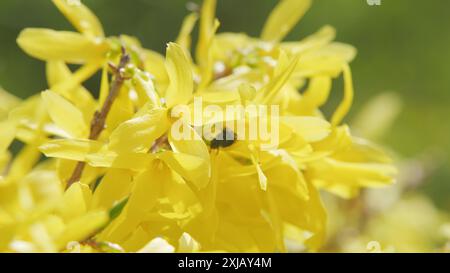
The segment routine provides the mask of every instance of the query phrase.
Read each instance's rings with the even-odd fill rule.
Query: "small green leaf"
[[[127,203],[129,199],[129,197],[127,197],[125,198],[112,207],[112,208],[109,212],[109,216],[111,221],[118,217]]]

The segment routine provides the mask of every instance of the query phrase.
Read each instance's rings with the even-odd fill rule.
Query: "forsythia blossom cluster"
[[[258,38],[239,33],[217,33],[219,24],[215,16],[216,0],[205,0],[200,10],[186,17],[175,42],[168,44],[165,56],[142,47],[138,40],[130,36],[106,37],[99,21],[93,13],[78,0],[53,0],[54,4],[78,32],[33,28],[22,30],[16,42],[29,55],[46,62],[48,89],[23,101],[1,90],[0,98],[0,251],[15,252],[160,252],[229,251],[233,252],[288,251],[292,247],[313,251],[319,249],[325,238],[326,215],[318,190],[329,191],[345,198],[355,197],[362,187],[378,187],[392,183],[396,171],[385,154],[367,141],[352,136],[348,127],[342,121],[352,104],[353,88],[349,63],[357,53],[352,46],[334,42],[335,30],[328,25],[301,41],[283,42],[284,38],[310,7],[312,0],[281,0],[270,14]],[[319,109],[328,101],[333,79],[342,76],[344,83],[343,99],[329,120]],[[238,133],[233,124],[244,130],[263,120],[269,120],[270,134],[278,136],[276,145],[266,146],[270,139]],[[228,115],[227,109],[229,105],[247,107],[276,106],[277,113],[271,111]],[[82,84],[98,72],[102,73],[97,99]],[[191,57],[191,34],[198,24],[198,39]],[[195,101],[200,98],[204,105],[215,106],[213,113],[199,109]],[[18,152],[11,149],[12,142],[21,147]],[[173,128],[184,129],[181,138]],[[68,65],[79,65],[73,72]]]

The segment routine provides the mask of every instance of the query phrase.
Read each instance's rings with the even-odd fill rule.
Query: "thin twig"
[[[149,153],[156,153],[163,145],[168,144],[168,136],[166,135],[164,135],[159,138],[155,140],[155,141],[151,147],[149,151]]]
[[[130,61],[130,55],[126,52],[124,47],[122,47],[122,55],[118,66],[110,65],[115,69],[112,69],[114,76],[112,83],[110,87],[109,93],[100,111],[96,111],[91,122],[89,138],[91,140],[97,140],[101,133],[105,127],[106,119],[115,100],[124,82],[127,78],[124,73],[126,67]],[[71,176],[67,182],[66,189],[70,187],[74,183],[80,180],[86,164],[85,162],[78,162]]]

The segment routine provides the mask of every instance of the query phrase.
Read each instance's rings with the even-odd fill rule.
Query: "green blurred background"
[[[337,40],[355,45],[359,53],[352,66],[356,91],[356,101],[349,118],[357,113],[362,105],[380,92],[395,91],[401,98],[403,107],[393,126],[381,141],[404,157],[409,158],[431,151],[440,158],[432,173],[419,189],[432,197],[436,204],[450,211],[450,169],[448,158],[450,147],[450,21],[448,15],[450,0],[415,1],[407,0],[382,0],[382,6],[369,6],[365,0],[315,0],[312,8],[288,38],[296,40],[312,33],[325,24],[331,24],[339,30]],[[3,88],[20,97],[25,98],[46,88],[43,63],[24,54],[17,46],[15,40],[21,29],[28,27],[45,27],[62,30],[73,29],[49,0],[0,0],[0,84]],[[128,34],[138,37],[145,47],[163,52],[166,43],[175,39],[182,20],[188,12],[186,5],[188,1],[180,0],[84,0],[83,2],[93,10],[101,20],[108,35]],[[277,1],[273,0],[219,0],[217,15],[221,22],[220,31],[235,31],[258,35],[266,17]],[[90,89],[95,89],[95,81],[86,83]],[[337,81],[338,89],[341,83]]]

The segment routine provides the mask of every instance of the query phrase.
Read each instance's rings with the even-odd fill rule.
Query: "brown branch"
[[[168,136],[166,135],[164,135],[159,138],[155,140],[155,141],[151,147],[149,151],[149,153],[155,153],[163,146],[167,144],[168,144]]]
[[[112,83],[110,87],[109,93],[100,111],[95,112],[91,122],[89,138],[91,140],[97,140],[101,133],[105,127],[106,119],[115,100],[118,95],[121,88],[124,82],[128,78],[124,74],[126,67],[130,61],[130,55],[126,52],[124,47],[122,47],[122,55],[118,66],[111,65],[114,76]],[[85,162],[78,162],[71,176],[67,182],[66,189],[70,187],[74,183],[80,180],[86,164]]]

